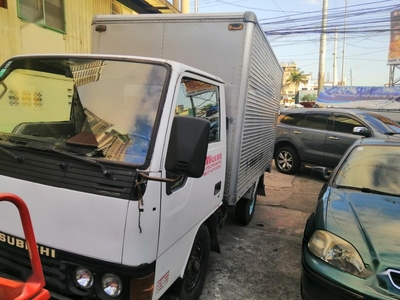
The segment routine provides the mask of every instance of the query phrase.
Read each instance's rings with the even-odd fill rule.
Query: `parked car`
[[[400,299],[400,237],[399,233],[400,223],[400,136],[397,140],[363,139],[355,142],[348,150],[339,164],[333,171],[321,189],[315,211],[310,216],[305,227],[302,246],[302,255],[301,293],[304,300],[319,299],[329,300],[348,299]],[[320,173],[326,174],[327,168],[320,168]]]
[[[333,169],[339,162],[345,152],[352,143],[359,139],[372,137],[389,139],[395,134],[400,133],[400,124],[386,117],[374,112],[351,109],[317,108],[304,108],[300,109],[289,109],[281,111],[278,119],[274,157],[277,170],[283,173],[292,174],[297,172],[301,165],[310,166],[323,166]]]

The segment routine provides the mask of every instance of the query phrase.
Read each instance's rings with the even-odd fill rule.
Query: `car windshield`
[[[400,124],[397,122],[380,114],[374,113],[368,112],[370,113],[365,113],[364,117],[368,122],[377,128],[380,132],[385,133],[400,133]]]
[[[164,65],[129,61],[108,60],[97,57],[47,57],[19,58],[6,62],[0,70],[0,135],[3,146],[17,139],[41,141],[60,146],[60,150],[71,150],[82,153],[88,151],[94,156],[108,160],[126,162],[142,166],[146,159],[155,122],[168,72]]]
[[[344,186],[362,189],[368,189],[390,194],[400,195],[400,146],[384,144],[385,145],[360,145],[354,148],[345,161],[340,167],[334,180],[334,185],[339,186]]]

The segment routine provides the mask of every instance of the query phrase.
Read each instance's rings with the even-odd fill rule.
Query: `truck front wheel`
[[[203,224],[199,229],[194,241],[187,265],[185,270],[181,292],[179,299],[182,300],[194,300],[198,299],[200,295],[204,285],[207,273],[210,254],[210,235],[207,226]]]
[[[254,215],[257,195],[256,196],[257,185],[257,181],[252,187],[251,191],[250,192],[250,199],[242,198],[237,202],[235,210],[235,217],[237,222],[242,225],[248,225],[252,219]]]

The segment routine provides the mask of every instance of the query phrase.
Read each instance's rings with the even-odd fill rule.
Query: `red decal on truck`
[[[222,153],[219,153],[215,155],[209,155],[206,157],[205,170],[203,176],[205,176],[221,168],[222,164]]]
[[[164,274],[157,282],[157,286],[156,291],[157,293],[168,283],[169,279],[169,271],[168,269],[167,273]]]

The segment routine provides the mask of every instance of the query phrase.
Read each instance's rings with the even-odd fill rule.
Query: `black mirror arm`
[[[182,177],[183,176],[179,175],[175,178],[169,179],[170,178],[165,178],[153,177],[148,175],[144,173],[139,173],[138,175],[143,178],[154,181],[165,182],[174,183],[180,181]]]
[[[3,87],[4,89],[2,93],[1,91],[0,98],[1,99],[7,91],[8,89],[7,85],[2,81],[0,83]]]

